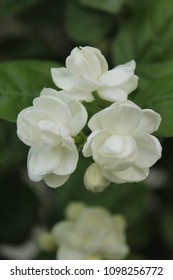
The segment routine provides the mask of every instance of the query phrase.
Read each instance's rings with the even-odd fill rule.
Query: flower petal
[[[118,134],[125,135],[130,133],[131,134],[138,126],[141,120],[142,116],[142,110],[136,105],[133,102],[129,101],[118,101],[105,109],[96,114],[92,117],[88,123],[89,128],[93,130],[94,127],[100,123],[101,124],[101,128],[111,133],[112,134]],[[100,121],[97,120],[100,118]]]
[[[44,178],[43,178],[45,182],[49,187],[56,188],[61,186],[66,183],[67,180],[69,179],[70,175],[57,175],[53,173],[51,173],[49,174],[44,176]]]
[[[63,138],[69,138],[69,130],[59,122],[52,122],[45,120],[43,120],[38,123],[38,127],[40,132],[40,140],[39,146],[43,148],[47,146],[49,148],[59,145],[63,140]]]
[[[148,134],[155,132],[153,131],[157,131],[160,125],[161,119],[160,115],[154,111],[150,109],[144,109],[143,111],[142,109],[143,115],[143,117],[138,127],[137,126],[137,131],[140,131],[146,133],[150,133]]]
[[[75,78],[71,72],[66,68],[64,67],[60,67],[62,68],[51,68],[51,73],[53,81],[57,87],[58,87],[65,90],[72,90],[76,88],[76,82]]]
[[[136,159],[136,146],[135,142],[132,137],[128,136],[122,136],[116,135],[110,136],[110,137],[102,132],[102,134],[98,134],[94,139],[91,145],[92,152],[93,158],[95,161],[105,169],[120,171],[127,169],[131,164],[133,164]]]
[[[57,161],[56,157],[54,153],[54,149],[49,150],[45,151],[36,147],[31,147],[28,154],[27,165],[28,169],[28,173],[31,180],[36,181],[40,181],[44,176],[45,175],[51,173],[54,169],[57,163],[56,161]]]
[[[135,90],[137,88],[138,84],[138,78],[139,80],[138,76],[134,75],[130,77],[128,81],[121,85],[120,84],[120,88],[128,94]]]
[[[115,86],[110,86],[112,87],[108,86],[103,86],[105,87],[101,87],[97,90],[99,97],[100,95],[100,98],[113,102],[120,100],[126,100],[127,98],[127,93],[123,90],[122,89]]]
[[[71,119],[68,126],[70,130],[70,135],[72,136],[76,136],[82,129],[85,125],[86,124],[88,115],[86,110],[85,107],[79,102],[75,101],[70,104],[69,103],[69,108],[71,112]]]
[[[42,118],[41,113],[36,111],[33,107],[28,107],[20,112],[17,119],[17,134],[20,140],[26,144],[27,145],[31,146],[39,142],[40,136],[39,132],[37,128],[37,124]]]
[[[148,168],[152,166],[161,156],[162,148],[157,138],[151,135],[140,133],[140,134],[135,136],[136,143],[137,147],[137,159],[135,163],[135,165],[141,168]]]
[[[78,153],[77,149],[74,143],[69,143],[69,141],[66,145],[66,147],[60,146],[55,148],[53,152],[54,152],[54,156],[56,159],[56,165],[53,170],[53,174],[54,173],[58,175],[65,175],[70,174],[74,172],[76,168],[79,156]]]
[[[56,86],[57,86],[62,89],[70,92],[71,90],[71,95],[76,92],[80,93],[81,91],[81,95],[84,95],[84,93],[89,92],[89,93],[93,91],[97,88],[98,84],[97,86],[96,80],[92,82],[81,76],[79,77],[73,75],[68,69],[64,68],[52,68],[51,70],[52,78]]]
[[[98,77],[103,73],[107,71],[108,67],[107,63],[104,57],[98,49],[90,47],[83,47],[77,48],[77,47],[72,50],[72,51],[69,57],[67,57],[66,62],[67,69],[76,76],[82,76],[89,80],[97,80]]]
[[[91,146],[94,139],[97,134],[102,135],[102,132],[104,135],[104,132],[100,131],[96,131],[92,132],[89,136],[88,135],[87,142],[84,144],[82,152],[85,157],[91,157],[92,155],[92,151]],[[107,134],[106,135],[107,137]]]
[[[119,65],[114,68],[113,69],[106,72],[100,77],[99,81],[102,85],[111,86],[118,86],[122,84],[127,82],[129,79],[134,73],[135,65],[135,61],[131,61],[125,64]]]
[[[33,102],[34,108],[37,110],[41,110],[43,115],[42,114],[42,119],[47,119],[49,114],[49,120],[51,120],[55,122],[57,120],[63,124],[66,125],[69,123],[70,118],[71,118],[69,109],[67,105],[62,101],[60,99],[53,96],[40,96],[42,97],[35,98]]]
[[[114,172],[110,170],[104,170],[103,173],[106,178],[112,182],[119,184],[125,183],[128,182],[138,182],[142,181],[147,177],[149,173],[149,169],[148,168],[144,169],[142,169],[136,166],[132,165],[127,169],[123,171],[116,171]]]
[[[29,152],[28,157],[28,171],[30,179],[34,181],[37,180],[37,177],[40,178],[50,173],[54,173],[57,175],[68,175],[74,172],[74,169],[75,171],[78,160],[78,152],[75,145],[69,143],[69,149],[59,146],[53,148],[49,150],[38,149],[37,147],[32,147]]]

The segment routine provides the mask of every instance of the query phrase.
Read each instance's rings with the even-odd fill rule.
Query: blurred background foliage
[[[131,250],[127,259],[173,259],[173,148],[173,47],[173,2],[169,0],[147,0],[143,1],[133,0],[28,0],[0,0],[0,7],[0,165],[0,255],[1,259],[14,257],[2,249],[4,244],[20,246],[28,240],[36,228],[49,230],[54,224],[64,218],[64,210],[69,201],[82,201],[93,206],[98,205],[107,207],[111,212],[123,214],[127,220],[127,240]],[[26,160],[28,148],[17,139],[16,132],[16,118],[21,109],[31,105],[33,97],[38,96],[43,87],[55,87],[51,81],[50,68],[62,65],[74,46],[93,46],[100,49],[106,57],[111,67],[135,59],[137,63],[136,73],[140,77],[138,90],[129,97],[143,108],[152,108],[161,114],[163,120],[160,128],[157,133],[163,146],[163,156],[151,171],[150,177],[142,183],[117,185],[113,184],[102,193],[95,194],[86,190],[83,184],[83,176],[90,160],[81,159],[76,171],[64,186],[56,190],[48,188],[41,182],[36,184],[29,181],[26,169]],[[56,256],[38,250],[36,254],[29,257],[39,259],[50,259]]]

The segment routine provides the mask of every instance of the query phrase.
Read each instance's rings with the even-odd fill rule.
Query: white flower
[[[56,85],[67,92],[78,100],[91,101],[94,99],[92,93],[92,92],[97,90],[100,97],[106,100],[113,102],[119,100],[126,100],[129,93],[136,89],[138,81],[138,77],[134,74],[135,66],[135,62],[132,60],[126,64],[120,65],[108,71],[108,66],[107,62],[105,58],[102,54],[97,48],[90,47],[86,47],[74,48],[71,53],[66,60],[66,67],[58,68],[52,68],[51,71],[53,80]]]
[[[118,183],[131,182],[137,182],[145,179],[149,173],[149,169],[161,156],[161,146],[157,138],[151,135],[150,134],[158,129],[161,119],[160,115],[152,110],[148,109],[143,110],[131,101],[120,101],[115,103],[103,110],[95,114],[88,123],[88,125],[92,132],[88,138],[83,148],[83,153],[85,157],[93,157],[94,161],[102,168],[103,174],[106,178],[112,182]]]
[[[73,137],[77,135],[87,122],[87,113],[84,107],[81,103],[70,98],[63,93],[63,95],[52,89],[43,89],[39,97],[33,100],[33,106],[26,108],[19,113],[17,121],[17,133],[19,138],[27,145],[31,146],[28,156],[28,164],[27,162],[29,176],[32,181],[41,181],[43,178],[47,185],[54,188],[62,185],[67,181],[71,173],[73,173],[76,168],[78,160],[78,152]]]
[[[58,246],[57,257],[59,259],[119,259],[123,258],[127,255],[128,251],[128,247],[126,243],[125,229],[124,224],[124,220],[122,216],[118,215],[111,215],[107,209],[100,207],[90,207],[84,206],[80,211],[76,217],[76,219],[68,220],[68,219],[57,224],[53,227],[52,232],[53,237]],[[73,205],[74,208],[74,202]]]
[[[95,163],[92,163],[87,169],[84,176],[84,184],[86,188],[87,189],[94,192],[101,192],[110,185],[110,181],[103,176],[103,172],[100,166]]]

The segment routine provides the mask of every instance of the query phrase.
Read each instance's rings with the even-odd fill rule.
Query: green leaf
[[[16,0],[1,0],[0,3],[0,16],[9,16],[17,14],[23,11],[31,6],[32,6],[43,0],[26,0],[22,1]]]
[[[99,41],[99,40],[103,39],[110,29],[111,25],[111,18],[107,15],[99,12],[84,8],[73,1],[68,1],[66,20],[65,24],[66,30],[70,37],[77,42],[82,43],[88,43],[88,42],[92,44]]]
[[[96,9],[104,11],[112,14],[116,14],[117,13],[121,10],[122,6],[126,0],[78,0],[78,2],[85,6]]]
[[[172,57],[173,55],[172,45],[173,43],[173,5],[172,0],[153,0],[146,3],[146,6],[137,13],[130,19],[124,22],[118,34],[115,38],[113,42],[112,48],[113,58],[115,63],[123,63],[133,59],[137,61],[155,61]]]
[[[173,81],[172,77],[173,73],[173,60],[171,61],[167,61],[158,63],[142,64],[137,68],[137,73],[140,77],[139,82],[139,89],[136,94],[132,93],[129,97],[142,108],[147,108],[152,109],[159,113],[162,117],[162,121],[159,129],[156,134],[163,137],[168,137],[173,136],[173,127],[172,123],[173,115]]]
[[[58,65],[53,62],[43,61],[29,61],[17,61],[1,63],[0,66],[0,118],[10,121],[15,122],[18,114],[22,109],[31,105],[34,98],[39,95],[41,90],[45,87],[53,87],[53,83],[51,79],[50,70],[51,67],[58,67]]]

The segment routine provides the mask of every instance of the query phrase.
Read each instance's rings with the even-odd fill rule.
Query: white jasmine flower
[[[62,185],[67,181],[71,173],[73,173],[76,168],[78,160],[78,152],[73,137],[77,135],[87,122],[87,113],[84,107],[81,103],[70,98],[63,93],[63,95],[52,89],[43,89],[39,97],[33,100],[33,106],[26,108],[19,113],[17,121],[17,132],[18,136],[26,145],[31,146],[28,156],[28,162],[27,162],[29,178],[33,181],[39,181],[43,179],[47,185],[54,188]]]
[[[95,163],[92,163],[87,169],[84,176],[84,182],[86,189],[87,189],[94,192],[100,192],[104,190],[104,189],[110,185],[110,181],[103,176],[103,172],[101,167]]]
[[[88,102],[94,100],[92,93],[93,91],[97,91],[100,97],[106,100],[113,102],[119,100],[126,100],[129,93],[136,89],[138,81],[138,77],[134,75],[134,71],[136,66],[133,60],[125,64],[116,67],[108,71],[108,66],[107,62],[105,58],[100,51],[96,48],[85,46],[87,47],[74,48],[71,53],[66,60],[66,67],[58,68],[52,68],[51,71],[53,80],[56,85],[60,88],[64,90],[74,97],[79,100],[83,100]]]
[[[161,119],[160,115],[152,110],[148,109],[143,110],[131,101],[120,101],[115,103],[103,110],[95,114],[88,123],[88,125],[92,132],[88,138],[83,148],[83,153],[85,157],[93,157],[94,161],[102,168],[104,177],[108,179],[109,181],[117,183],[134,182],[138,182],[144,180],[149,173],[149,169],[161,156],[162,149],[158,139],[150,134],[158,129]]]
[[[81,210],[76,217],[76,219],[71,220],[66,220],[56,224],[52,230],[52,234],[54,239],[58,246],[57,259],[113,259],[120,259],[124,258],[127,254],[129,249],[126,243],[125,229],[122,222],[124,226],[123,218],[124,217],[120,218],[121,215],[111,215],[108,210],[102,207],[90,207],[85,206]],[[73,205],[74,208],[74,202]]]

